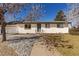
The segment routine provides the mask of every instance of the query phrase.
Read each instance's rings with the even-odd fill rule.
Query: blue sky
[[[46,14],[42,17],[41,17],[40,21],[53,21],[55,19],[56,15],[59,10],[63,10],[65,12],[67,7],[65,3],[45,3],[47,4],[43,3],[44,7],[45,5],[45,11],[47,11],[43,14]],[[28,12],[28,9],[22,9],[20,13],[16,14],[15,16],[17,20],[20,20],[27,16]],[[10,15],[6,14],[5,16],[5,20],[6,19],[9,21],[13,21],[15,18],[14,19],[13,15],[9,14]]]
[[[43,17],[44,21],[53,21],[55,19],[56,15],[59,10],[63,10],[65,12],[67,7],[66,4],[58,3],[53,3],[49,4],[46,4],[46,12],[47,12],[46,16]],[[41,20],[42,20],[42,19],[41,18]]]

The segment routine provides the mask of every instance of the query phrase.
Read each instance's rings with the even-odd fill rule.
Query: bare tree
[[[79,3],[71,3],[67,4],[67,20],[72,22],[72,25],[76,27],[79,26]]]
[[[26,17],[27,21],[36,21],[40,19],[41,17],[45,16],[46,8],[45,10],[45,5],[41,4],[34,4],[30,5],[30,8],[28,16]]]
[[[17,12],[21,12],[18,10],[22,8],[20,7],[25,7],[23,6],[27,4],[20,4],[14,3],[16,4],[11,3],[13,4],[9,3],[1,3],[0,6],[0,17],[1,27],[1,31],[3,39],[2,42],[5,41],[6,41],[6,31],[5,26],[6,28],[6,23],[4,18],[4,14],[7,12],[13,14],[11,13]]]

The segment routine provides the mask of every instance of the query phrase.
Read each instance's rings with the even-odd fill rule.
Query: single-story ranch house
[[[16,23],[11,22],[6,25],[6,33],[12,34],[17,33],[21,34],[32,33],[69,33],[69,28],[70,22],[60,21],[46,22],[33,22],[27,21],[29,22],[14,22]],[[1,28],[1,27],[0,26],[0,28]]]

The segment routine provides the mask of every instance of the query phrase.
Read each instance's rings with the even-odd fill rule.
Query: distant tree
[[[65,16],[63,11],[61,9],[57,14],[55,20],[56,21],[65,21],[65,17],[67,16]]]

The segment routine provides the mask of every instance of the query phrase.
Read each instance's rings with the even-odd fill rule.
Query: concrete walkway
[[[36,44],[38,43],[34,44],[34,45],[31,52],[31,56],[48,56],[52,55],[46,48],[44,45],[39,44],[41,43]]]
[[[35,43],[33,47],[31,52],[31,56],[61,56],[61,54],[54,48],[52,52],[50,50],[49,52],[45,45],[42,45],[41,42],[37,42],[39,43]]]

